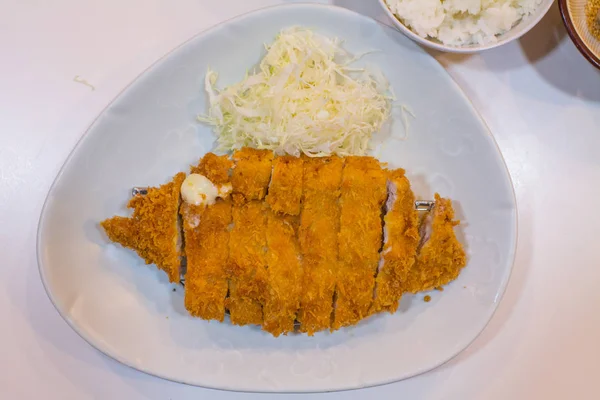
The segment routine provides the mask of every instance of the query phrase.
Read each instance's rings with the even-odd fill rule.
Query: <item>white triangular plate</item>
[[[438,62],[400,33],[354,12],[330,6],[299,4],[264,9],[230,20],[185,42],[143,73],[98,117],[71,154],[52,187],[42,213],[38,239],[38,257],[43,283],[59,313],[85,340],[104,353],[136,369],[171,380],[213,388],[250,391],[326,391],[364,387],[395,381],[425,372],[449,360],[473,341],[490,319],[507,284],[514,256],[517,232],[516,203],[507,169],[493,137],[467,98]],[[114,214],[124,213],[132,185],[159,185],[179,171],[184,171],[214,146],[210,129],[196,122],[196,114],[206,111],[203,78],[208,66],[220,72],[220,86],[237,81],[264,55],[264,48],[282,28],[299,24],[344,40],[344,46],[356,55],[377,49],[358,63],[375,65],[388,77],[400,102],[409,106],[414,114],[407,139],[402,123],[393,124],[390,135],[382,135],[373,154],[394,167],[405,167],[420,198],[431,198],[435,190],[454,199],[460,218],[465,222],[459,236],[466,244],[470,261],[461,276],[443,291],[432,293],[432,302],[424,303],[422,295],[403,298],[398,313],[374,316],[349,329],[312,336],[297,335],[275,338],[255,327],[240,327],[191,318],[184,309],[182,289],[169,285],[165,275],[144,264],[131,252],[108,242],[97,223]]]

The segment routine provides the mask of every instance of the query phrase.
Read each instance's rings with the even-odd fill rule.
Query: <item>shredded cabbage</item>
[[[217,151],[229,151],[247,146],[261,149],[269,149],[278,154],[321,156],[335,153],[341,156],[365,154],[369,148],[370,138],[390,116],[392,99],[388,83],[381,73],[371,73],[365,69],[349,67],[357,59],[342,49],[338,39],[331,39],[304,28],[289,28],[281,32],[271,46],[266,46],[267,52],[255,73],[246,75],[242,81],[220,90],[216,88],[217,73],[209,69],[205,78],[205,87],[210,102],[208,115],[198,116],[199,121],[213,125],[217,138]]]

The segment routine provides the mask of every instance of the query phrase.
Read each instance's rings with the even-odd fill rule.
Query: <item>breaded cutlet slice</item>
[[[304,166],[302,208],[300,220],[299,238],[303,259],[302,263],[304,271],[303,285],[300,307],[297,318],[300,323],[300,331],[312,335],[316,332],[330,328],[334,292],[338,267],[338,238],[340,211],[338,205],[344,159],[334,156],[329,157],[304,159]]]
[[[216,185],[221,185],[230,183],[231,179],[230,177],[233,166],[233,161],[230,160],[228,156],[219,156],[209,152],[202,158],[197,166],[192,166],[190,173],[197,173],[205,176]]]
[[[181,252],[181,244],[178,220],[178,211],[180,203],[180,188],[186,173],[179,173],[168,183],[157,188],[149,188],[147,194],[143,196],[136,196],[129,201],[128,207],[133,209],[133,215],[129,218],[118,216],[102,221],[101,225],[111,241],[118,243],[125,247],[135,250],[139,256],[145,260],[146,264],[156,264],[158,268],[166,272],[171,282],[179,282],[180,276]]]
[[[263,324],[263,312],[262,307],[265,301],[267,286],[266,233],[267,227],[266,208],[263,202],[251,201],[243,205],[234,205],[232,209],[233,228],[230,233],[229,248],[229,258],[227,269],[230,278],[229,291],[229,296],[226,300],[226,307],[229,311],[231,322],[236,325]]]
[[[416,253],[420,238],[419,233],[418,213],[414,208],[415,196],[411,189],[409,180],[405,177],[405,171],[401,169],[388,171],[388,196],[385,208],[384,227],[384,244],[380,256],[380,263],[375,285],[374,300],[371,310],[372,313],[383,311],[393,313],[397,310],[399,302],[404,291],[404,283],[407,279],[408,274],[415,261]]]
[[[416,261],[410,270],[404,291],[414,293],[429,290],[445,285],[458,277],[461,270],[466,264],[466,255],[462,245],[458,240],[453,229],[461,222],[454,220],[454,212],[451,200],[442,198],[436,192],[431,227],[431,234],[418,252]]]
[[[230,241],[229,245],[230,255],[227,270],[230,278],[229,289],[229,296],[226,301],[226,308],[230,311],[231,322],[238,325],[255,324],[262,324],[263,318],[262,307],[264,303],[267,281],[266,264],[266,231],[267,225],[265,205],[263,201],[267,191],[271,176],[273,152],[268,150],[259,150],[246,147],[234,152],[232,157],[235,163],[231,178],[233,207],[232,212],[233,227],[230,233]]]
[[[229,253],[229,226],[232,220],[231,211],[231,199],[217,199],[216,203],[208,207],[204,205],[198,206],[183,202],[180,211],[182,217],[187,265],[185,295],[185,307],[192,316],[198,317],[208,320],[224,321],[225,311],[225,300],[228,290],[228,278],[226,269]],[[229,171],[232,167],[232,163],[227,156],[217,156],[212,153],[207,153],[196,167],[192,167],[191,172],[204,175],[216,185],[223,185],[229,183]]]
[[[343,171],[340,200],[340,224],[338,252],[339,268],[336,286],[336,299],[332,329],[354,324],[369,315],[369,310],[372,304],[375,279],[379,262],[379,253],[382,243],[382,208],[387,197],[386,174],[382,169],[378,160],[371,157],[347,157]]]
[[[302,157],[284,156],[274,158],[271,181],[266,199],[272,210],[280,214],[297,216],[300,212],[302,191],[303,165],[303,161]]]
[[[298,226],[298,218],[291,216],[281,216],[268,209],[266,234],[267,240],[268,287],[263,308],[263,330],[268,331],[276,337],[294,331],[294,324],[297,312],[299,308],[302,289],[303,270],[301,262],[299,245],[296,233]]]
[[[231,176],[231,180],[233,191],[232,197],[235,204],[242,204],[249,201],[256,200],[263,200],[267,192],[271,176],[273,156],[273,152],[269,150],[259,150],[246,147],[234,152],[232,157],[235,162],[235,167]]]

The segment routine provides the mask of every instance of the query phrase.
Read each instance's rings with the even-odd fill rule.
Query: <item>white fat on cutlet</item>
[[[209,206],[215,204],[217,198],[226,198],[232,193],[232,187],[231,183],[218,186],[214,184],[204,175],[193,173],[188,175],[181,186],[181,194],[182,198],[186,203],[198,206],[201,205],[205,205]]]

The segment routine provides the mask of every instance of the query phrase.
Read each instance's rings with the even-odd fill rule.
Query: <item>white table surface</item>
[[[470,347],[451,362],[427,374],[395,384],[349,392],[305,396],[312,399],[365,399],[369,398],[436,399],[597,399],[600,374],[600,213],[596,204],[600,195],[600,73],[587,64],[567,37],[555,6],[541,23],[521,40],[481,55],[461,56],[434,54],[464,89],[491,128],[503,152],[516,188],[519,210],[519,242],[515,267],[507,292],[492,322]],[[249,399],[285,397],[280,395],[240,394],[195,388],[158,379],[125,367],[96,351],[75,334],[60,317],[48,299],[39,278],[35,253],[35,239],[38,217],[46,194],[59,168],[88,125],[123,88],[156,59],[192,35],[236,15],[268,5],[292,2],[283,0],[115,0],[93,1],[61,0],[7,0],[0,3],[0,261],[0,399]],[[330,2],[386,21],[376,0],[335,0]],[[95,90],[74,81],[75,75],[90,82]]]

